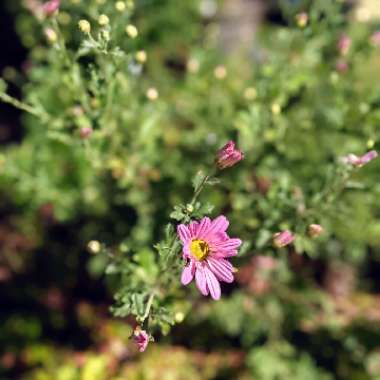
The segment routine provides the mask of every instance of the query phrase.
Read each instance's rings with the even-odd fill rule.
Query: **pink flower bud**
[[[323,233],[323,227],[321,225],[317,224],[310,224],[308,228],[308,233],[311,238],[317,237]]]
[[[86,139],[91,136],[91,135],[93,131],[91,127],[82,127],[80,130],[80,136],[82,139]]]
[[[368,152],[362,156],[357,156],[354,154],[349,154],[342,159],[343,163],[357,167],[361,167],[365,165],[369,162],[376,158],[379,154],[374,150]]]
[[[302,13],[298,13],[295,17],[297,24],[300,28],[304,28],[307,24],[309,19],[308,14],[305,12],[300,12]]]
[[[229,141],[226,145],[221,148],[217,153],[216,162],[216,164],[219,169],[223,169],[234,166],[237,163],[243,159],[244,159],[244,155],[240,150],[236,149],[235,148],[235,144],[233,141]]]
[[[295,237],[290,230],[286,230],[285,231],[279,232],[275,234],[274,233],[273,240],[274,246],[278,248],[284,247],[288,245],[294,241]]]
[[[377,31],[375,32],[371,35],[370,40],[371,44],[376,47],[380,46],[380,31]]]
[[[46,17],[51,17],[59,10],[60,4],[60,0],[51,0],[45,3],[44,3],[42,7],[43,13]]]
[[[349,67],[347,62],[342,60],[338,60],[340,61],[337,61],[335,66],[337,71],[341,73],[343,73],[347,72]]]
[[[133,334],[133,337],[134,341],[138,347],[138,348],[140,352],[144,352],[146,349],[149,342],[149,336],[145,330],[142,330],[138,325],[135,330]]]
[[[349,36],[345,35],[342,35],[339,40],[337,46],[339,53],[344,56],[345,55],[347,55],[351,46],[352,40]]]

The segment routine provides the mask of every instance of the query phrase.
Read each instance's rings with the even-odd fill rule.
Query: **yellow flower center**
[[[196,239],[197,240],[192,240],[190,244],[190,249],[191,253],[194,257],[200,261],[204,260],[208,255],[209,253],[209,247],[207,243],[205,241]]]

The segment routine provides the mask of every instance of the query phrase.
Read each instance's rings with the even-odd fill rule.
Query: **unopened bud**
[[[130,24],[126,26],[125,30],[129,37],[132,38],[136,38],[138,35],[138,30],[135,25]]]
[[[91,29],[91,24],[86,20],[83,19],[79,21],[78,25],[80,30],[84,33],[90,33]]]
[[[308,233],[310,237],[314,238],[320,236],[323,232],[323,227],[321,225],[317,224],[310,224],[308,228]]]
[[[95,254],[99,253],[101,249],[101,245],[99,241],[93,240],[88,243],[87,247],[90,253]]]

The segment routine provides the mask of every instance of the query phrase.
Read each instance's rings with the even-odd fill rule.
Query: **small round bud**
[[[125,2],[121,1],[117,1],[115,5],[116,10],[120,12],[122,12],[126,9],[126,5]]]
[[[152,87],[147,90],[146,95],[148,99],[153,101],[157,99],[159,95],[157,89],[153,87]]]
[[[60,6],[60,0],[50,0],[42,5],[42,9],[45,16],[47,17],[51,17],[55,15],[58,11]]]
[[[81,139],[86,139],[91,136],[91,135],[93,131],[94,130],[90,127],[82,127],[80,130],[80,135]]]
[[[91,24],[86,20],[83,19],[79,21],[78,26],[80,30],[84,33],[90,33],[91,29]]]
[[[321,225],[317,224],[310,224],[308,228],[308,235],[313,238],[320,236],[323,232],[323,227]]]
[[[244,98],[248,100],[254,100],[257,96],[257,92],[255,88],[253,87],[249,87],[245,89],[244,94]]]
[[[227,71],[225,67],[223,66],[217,66],[214,70],[214,76],[218,79],[220,80],[225,78],[227,75]]]
[[[135,56],[136,60],[140,63],[145,63],[147,59],[147,53],[143,50],[139,51],[138,51]]]
[[[174,317],[176,322],[179,323],[183,322],[183,321],[185,317],[184,313],[182,312],[177,312]]]
[[[107,15],[103,14],[99,16],[98,21],[99,25],[104,26],[108,25],[109,23],[109,17]]]
[[[194,208],[192,204],[187,204],[186,206],[186,210],[190,213],[192,213],[194,210]]]
[[[303,28],[307,25],[309,18],[307,13],[306,12],[302,12],[300,13],[299,13],[295,16],[296,22],[298,26],[298,27]]]
[[[277,103],[273,103],[271,106],[271,110],[274,115],[277,115],[281,113],[281,106]]]
[[[200,67],[200,64],[198,60],[194,58],[191,58],[187,63],[187,69],[190,73],[194,73],[193,74],[198,72]]]
[[[125,30],[129,37],[132,38],[136,38],[138,35],[138,30],[135,25],[130,24],[126,26]]]
[[[57,42],[58,37],[56,32],[51,28],[46,28],[44,31],[45,35],[47,39],[50,43],[54,43]]]
[[[101,245],[99,241],[93,240],[89,242],[87,246],[89,252],[93,254],[95,254],[99,253],[101,249]]]

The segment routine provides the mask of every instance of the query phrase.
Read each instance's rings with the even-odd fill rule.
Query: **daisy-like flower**
[[[183,270],[181,278],[182,285],[188,285],[195,278],[196,284],[201,293],[206,297],[209,293],[214,300],[218,300],[221,295],[220,281],[230,283],[234,281],[233,272],[233,266],[228,260],[229,258],[237,255],[237,249],[242,243],[240,239],[234,238],[230,238],[226,233],[229,223],[225,216],[222,215],[212,220],[205,216],[200,222],[194,221],[187,225],[182,224],[177,227],[177,233],[183,244],[183,258],[188,262]]]
[[[357,167],[361,167],[365,165],[369,162],[378,157],[378,153],[374,150],[368,152],[362,156],[357,156],[354,154],[350,154],[342,158],[343,163],[351,165]]]
[[[138,348],[140,352],[144,352],[146,349],[149,342],[149,336],[145,330],[142,330],[139,326],[134,330],[133,337],[134,341],[138,347]]]

